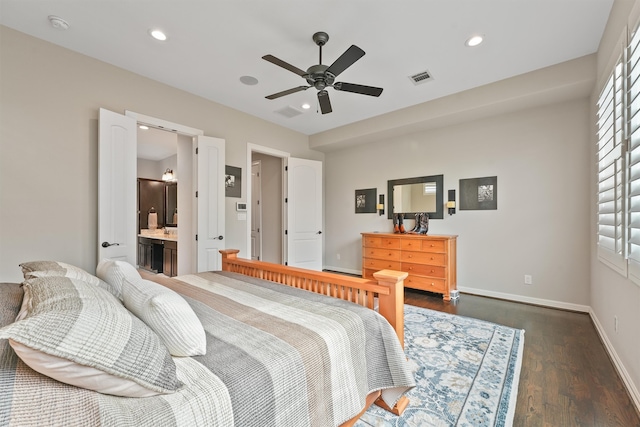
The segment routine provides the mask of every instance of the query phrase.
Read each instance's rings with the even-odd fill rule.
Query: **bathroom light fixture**
[[[304,103],[300,106],[304,109],[310,109],[310,107],[311,107],[309,103]]]
[[[149,34],[155,39],[161,41],[165,41],[168,39],[167,38],[166,34],[162,31],[158,29],[153,29],[149,31]]]
[[[477,46],[483,42],[483,36],[481,35],[475,35],[466,40],[465,45],[469,47],[473,47]]]
[[[148,126],[144,125],[139,125],[139,129],[144,130],[148,130],[149,128]]]
[[[172,170],[168,168],[167,168],[163,174],[162,176],[162,180],[165,181],[174,181],[175,179],[175,177]]]

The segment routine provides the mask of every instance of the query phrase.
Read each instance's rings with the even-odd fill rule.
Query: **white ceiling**
[[[316,0],[88,0],[0,0],[0,23],[20,31],[308,135],[320,132],[596,52],[614,0],[354,0],[350,1]],[[260,58],[269,53],[303,70],[318,63],[318,48],[311,39],[316,31],[326,31],[331,39],[323,49],[323,63],[328,66],[353,43],[367,53],[335,80],[385,88],[379,98],[328,89],[333,107],[333,113],[323,115],[317,112],[316,89],[311,89],[274,100],[266,100],[265,96],[305,84],[303,78]],[[288,107],[300,110],[305,101],[313,107],[292,119],[275,112]],[[433,80],[417,86],[407,77],[426,70],[432,74]],[[48,15],[57,15],[69,23],[69,29],[64,31],[53,28],[48,21]],[[486,42],[475,48],[465,47],[465,40],[473,34],[483,34]],[[161,28],[170,38],[163,43],[152,39],[147,32],[152,28]],[[253,76],[260,82],[250,87],[240,82],[240,76]]]

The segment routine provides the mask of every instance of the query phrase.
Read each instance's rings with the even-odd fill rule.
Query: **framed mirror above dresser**
[[[420,213],[428,213],[430,219],[443,219],[444,215],[443,175],[428,176],[391,180],[388,181],[388,218],[392,219],[395,214],[402,213],[406,217]]]

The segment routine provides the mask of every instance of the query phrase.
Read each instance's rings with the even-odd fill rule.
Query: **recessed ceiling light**
[[[304,109],[310,109],[310,107],[311,107],[309,103],[305,103],[300,106]]]
[[[465,42],[465,45],[469,47],[473,47],[477,46],[483,42],[483,36],[481,35],[475,35],[471,37]]]
[[[149,128],[148,126],[144,125],[139,125],[139,129],[146,130],[150,129]]]
[[[241,82],[246,85],[250,85],[250,86],[258,84],[258,79],[254,77],[250,76],[241,76],[240,79]]]
[[[153,29],[149,31],[150,35],[155,39],[161,41],[165,41],[167,40],[167,36],[166,35],[163,31],[157,29]]]

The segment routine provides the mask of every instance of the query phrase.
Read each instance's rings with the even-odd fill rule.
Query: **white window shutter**
[[[629,278],[637,284],[640,284],[640,95],[640,32],[636,31],[631,37],[627,50],[626,73],[627,90],[626,94],[627,116],[628,164],[627,210],[628,218],[628,269]]]
[[[598,175],[598,222],[597,226],[598,242],[598,255],[599,259],[622,274],[627,275],[627,263],[625,259],[624,177],[623,148],[624,135],[623,104],[624,86],[622,59],[620,57],[598,100],[598,130],[597,153]]]

